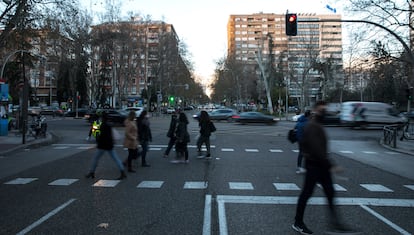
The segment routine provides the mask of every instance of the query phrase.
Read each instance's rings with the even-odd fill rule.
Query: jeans
[[[197,146],[198,152],[201,152],[201,147],[203,143],[205,143],[207,151],[207,155],[210,155],[210,137],[208,136],[203,136],[201,134],[197,141]]]
[[[329,169],[323,169],[316,167],[308,167],[305,176],[305,180],[303,188],[298,200],[297,205],[296,211],[295,222],[299,224],[303,224],[303,218],[306,206],[308,199],[312,196],[314,188],[316,183],[320,183],[323,188],[326,197],[327,197],[331,218],[333,223],[337,222],[337,217],[335,212],[334,205],[333,201],[335,193],[332,180],[331,174]]]
[[[96,169],[98,164],[99,160],[105,152],[108,152],[117,165],[120,171],[124,171],[124,167],[121,161],[117,155],[114,149],[108,150],[101,149],[97,149],[96,153],[93,159],[91,169],[90,167],[90,172],[95,172]]]
[[[142,165],[146,164],[146,155],[149,148],[149,142],[147,141],[142,141],[141,144],[142,149],[141,156],[141,161]]]

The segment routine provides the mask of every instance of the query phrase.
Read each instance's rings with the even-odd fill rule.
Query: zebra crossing
[[[218,147],[215,145],[211,145],[211,149],[215,149],[216,151],[225,153],[226,152],[239,152],[241,151],[247,153],[257,153],[268,152],[277,154],[278,153],[288,153],[290,152],[297,153],[300,151],[297,149],[269,148],[270,149],[256,148],[245,148],[223,147]],[[335,152],[345,155],[356,155],[360,154],[369,155],[383,154],[388,155],[402,155],[398,152],[388,151],[384,149],[383,151],[361,150],[354,150],[356,151],[336,149]],[[55,150],[65,150],[73,148],[79,150],[87,150],[95,148],[97,146],[94,144],[53,144],[52,147]],[[167,147],[167,145],[159,145],[155,144],[149,146],[149,151],[164,151]],[[189,145],[188,148],[191,149],[195,149],[198,147],[195,145]],[[127,150],[121,145],[115,145],[115,147],[119,147]],[[203,147],[202,151],[206,151],[205,147]]]
[[[400,191],[402,186],[408,192],[414,192],[414,185],[393,185],[392,187],[375,183],[362,183],[357,185],[359,187],[369,192],[386,193],[392,193],[397,190]],[[153,181],[151,180],[143,180],[136,183],[136,189],[162,189],[168,182],[160,180]],[[272,188],[278,192],[283,191],[300,191],[302,188],[295,183],[289,182],[272,182]],[[252,191],[258,188],[251,182],[237,182],[225,182],[229,190],[247,190]],[[70,186],[74,185],[82,179],[72,178],[60,178],[47,183],[47,185],[56,187],[63,186]],[[94,187],[113,188],[119,185],[123,181],[119,180],[102,179],[98,179],[90,185]],[[196,189],[203,190],[208,187],[208,181],[185,181],[182,185],[182,189]],[[3,183],[3,185],[27,185],[41,180],[42,179],[26,177],[28,178],[16,178]],[[346,192],[350,191],[345,186],[338,184],[334,184],[334,189],[338,192]],[[318,188],[322,188],[319,184]]]

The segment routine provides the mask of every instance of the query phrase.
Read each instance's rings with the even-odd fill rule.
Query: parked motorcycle
[[[44,116],[40,115],[35,115],[37,116],[32,117],[32,122],[30,125],[30,134],[34,136],[35,138],[40,137],[46,137],[47,127],[46,119]]]

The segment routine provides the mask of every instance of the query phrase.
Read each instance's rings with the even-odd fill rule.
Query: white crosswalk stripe
[[[395,191],[394,190],[386,186],[379,184],[374,184],[365,183],[361,184],[355,184],[356,186],[361,187],[369,192],[387,192],[391,193]],[[278,182],[272,184],[275,190],[282,191],[298,191],[302,189],[296,184],[289,182]],[[236,190],[253,190],[255,189],[254,185],[250,182],[228,182],[229,189]],[[140,182],[136,187],[138,188],[159,189],[165,184],[165,181],[157,181],[145,180]],[[208,181],[186,181],[183,185],[183,189],[206,189],[208,186]],[[51,181],[48,185],[53,186],[70,186],[79,181],[81,179],[62,178]],[[16,178],[12,180],[2,183],[5,185],[24,185],[32,183],[39,180],[39,178],[31,178]],[[116,187],[122,180],[114,180],[100,179],[91,185],[94,187]],[[349,192],[349,190],[342,185],[338,184],[334,184],[335,191],[342,192]],[[414,185],[401,185],[401,188],[406,188],[406,189],[414,191]],[[320,184],[316,185],[321,188]],[[396,187],[395,185],[392,186]]]

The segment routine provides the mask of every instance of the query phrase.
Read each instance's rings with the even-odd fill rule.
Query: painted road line
[[[286,205],[296,205],[297,203],[298,197],[286,196],[247,196],[225,195],[217,195],[216,199],[218,208],[219,229],[220,235],[228,235],[228,230],[225,207],[225,203],[246,204],[253,204]],[[400,199],[378,198],[335,198],[335,204],[342,206],[379,206],[402,207],[407,207],[414,208],[414,200],[410,199]],[[326,197],[313,197],[308,201],[308,205],[327,205]],[[398,231],[402,232],[406,231],[393,224],[388,224]]]
[[[284,151],[280,149],[270,149],[269,151],[273,153],[281,153]]]
[[[340,152],[341,153],[348,154],[352,154],[355,152],[346,150],[342,150],[338,152]]]
[[[292,183],[273,183],[274,187],[278,190],[300,190],[300,189],[296,184]]]
[[[241,190],[253,190],[254,188],[252,184],[248,182],[229,182],[229,187],[230,189]]]
[[[54,147],[53,149],[60,150],[68,149],[70,147],[68,146],[56,146],[58,147]]]
[[[139,184],[138,184],[137,188],[161,188],[164,182],[165,181],[143,181]]]
[[[371,151],[362,151],[363,153],[368,154],[377,154],[377,152]]]
[[[221,151],[224,152],[234,152],[234,149],[232,148],[222,148]]]
[[[29,232],[34,228],[38,226],[42,223],[68,206],[77,199],[70,199],[65,203],[55,209],[36,221],[32,224],[16,234],[17,235],[23,235]]]
[[[95,187],[114,187],[121,181],[119,180],[100,180],[98,181],[94,184],[92,185]]]
[[[204,214],[203,227],[203,235],[210,235],[211,233],[211,203],[212,199],[211,195],[206,195],[205,200]]]
[[[292,150],[292,152],[299,153],[299,150]]]
[[[406,187],[412,190],[414,190],[414,185],[404,185],[404,187]]]
[[[370,191],[375,192],[392,192],[394,191],[382,185],[378,184],[360,184],[360,186]]]
[[[245,152],[252,152],[256,153],[260,151],[257,149],[245,149]]]
[[[159,151],[162,149],[158,147],[151,147],[150,146],[149,151]]]
[[[384,222],[384,223],[388,225],[392,228],[400,233],[400,234],[405,235],[410,235],[412,234],[397,225],[386,218],[380,214],[373,210],[367,206],[363,205],[360,205],[361,209],[362,208],[379,219],[380,220]]]
[[[15,185],[22,184],[27,184],[32,182],[38,179],[39,178],[16,178],[16,179],[9,181],[3,184]]]
[[[59,179],[57,180],[56,180],[48,184],[48,185],[57,186],[67,186],[72,184],[79,180],[80,179]]]
[[[208,185],[208,182],[204,181],[193,181],[189,182],[185,182],[184,187],[184,189],[206,189]]]

